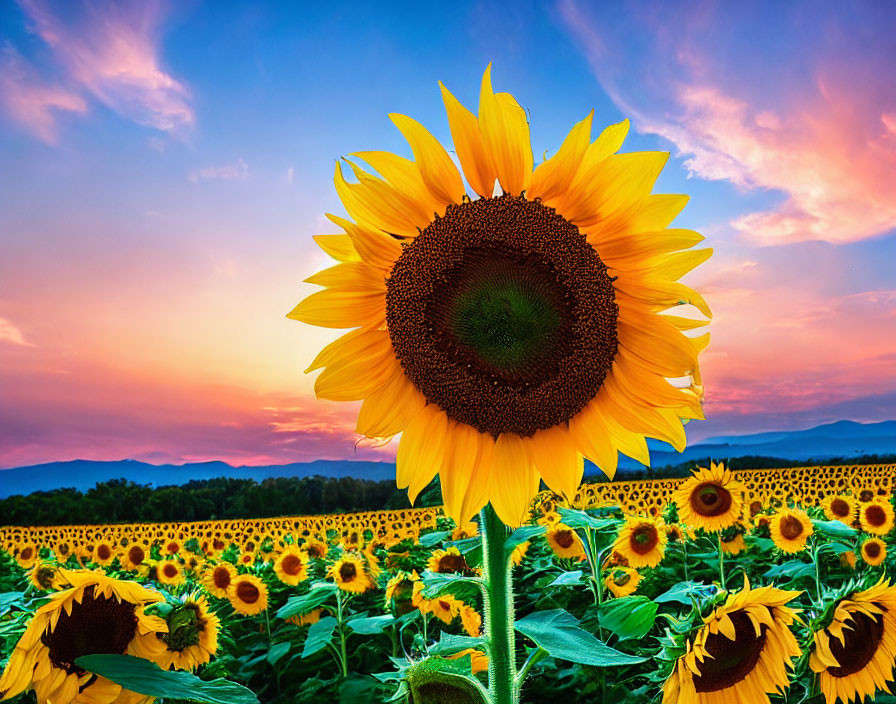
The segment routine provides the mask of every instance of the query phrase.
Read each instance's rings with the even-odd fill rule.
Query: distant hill
[[[75,460],[0,470],[0,498],[69,486],[86,492],[97,483],[119,478],[153,486],[180,485],[192,480],[212,479],[217,477],[250,478],[260,481],[272,477],[353,477],[377,481],[394,478],[394,463],[369,461],[329,460],[256,467],[235,467],[223,462],[154,465],[134,460],[108,461]],[[768,432],[739,436],[713,437],[691,446],[680,454],[664,443],[650,441],[652,467],[659,468],[691,461],[720,460],[748,456],[774,457],[798,461],[877,454],[896,454],[896,420],[873,423],[841,421],[804,430]],[[620,471],[640,470],[644,467],[634,460],[620,456]]]

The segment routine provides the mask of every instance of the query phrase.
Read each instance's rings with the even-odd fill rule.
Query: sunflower
[[[723,464],[711,462],[709,468],[700,468],[674,493],[673,498],[678,510],[678,519],[691,526],[710,532],[718,531],[731,526],[740,519],[747,488],[736,479],[733,473],[725,468]]]
[[[814,528],[808,515],[803,511],[796,509],[783,508],[771,518],[770,527],[771,537],[777,547],[786,553],[795,553],[805,549],[807,540],[814,532]]]
[[[321,559],[326,558],[328,551],[328,547],[327,543],[312,536],[308,536],[302,546],[309,557],[313,559]]]
[[[235,610],[239,613],[245,615],[253,615],[265,610],[268,604],[268,589],[264,582],[254,575],[243,574],[235,577],[228,592],[228,599]]]
[[[869,538],[864,541],[861,546],[861,554],[863,559],[868,565],[875,566],[879,566],[885,561],[887,554],[887,547],[885,543],[878,538]]]
[[[402,615],[413,610],[412,597],[415,583],[419,581],[419,577],[415,571],[410,573],[403,571],[399,571],[389,579],[386,585],[385,594],[385,603],[388,608],[390,603],[393,604],[398,614]]]
[[[452,595],[444,594],[425,601],[425,606],[421,605],[420,610],[425,613],[431,613],[448,626],[460,613],[463,603]]]
[[[887,501],[881,498],[874,498],[874,499],[862,505],[859,510],[859,517],[861,526],[864,531],[876,535],[886,535],[894,528],[894,510],[892,505]]]
[[[202,583],[207,592],[219,598],[228,598],[230,587],[237,574],[236,569],[228,563],[220,563],[206,570]]]
[[[329,610],[322,608],[317,608],[305,614],[297,615],[287,618],[286,622],[299,626],[311,625],[317,622],[324,616],[329,615]]]
[[[47,591],[56,590],[66,583],[56,564],[52,562],[41,561],[37,563],[29,570],[28,574],[29,580],[34,587],[42,591]]]
[[[274,563],[274,570],[281,582],[288,585],[293,586],[306,579],[308,575],[307,570],[308,556],[296,547],[291,546],[283,551],[276,559]]]
[[[15,556],[17,564],[23,569],[29,569],[33,567],[39,558],[39,552],[37,546],[32,543],[27,543],[22,545]]]
[[[522,562],[530,546],[530,542],[526,541],[517,545],[513,550],[510,557],[511,563],[515,566],[519,566]]]
[[[438,573],[450,573],[471,574],[472,572],[465,559],[457,547],[452,546],[446,549],[438,549],[433,552],[428,561],[428,569],[433,572]]]
[[[174,538],[172,538],[163,542],[161,546],[160,551],[163,557],[164,558],[177,556],[181,551],[183,547],[181,541]]]
[[[802,653],[789,626],[798,618],[796,611],[785,605],[801,592],[765,587],[751,590],[746,579],[744,589],[731,595],[706,618],[693,640],[688,640],[686,653],[677,660],[675,668],[663,687],[663,704],[727,704],[735,702],[748,702],[752,704],[769,704],[769,694],[776,694],[788,687],[791,661]]]
[[[119,557],[122,568],[126,570],[135,571],[145,566],[147,559],[149,556],[148,551],[144,545],[135,542],[131,544],[121,552]]]
[[[664,557],[667,540],[664,521],[638,517],[628,517],[621,528],[618,536],[613,545],[613,549],[625,558],[630,566],[634,568],[654,567],[660,563]]]
[[[607,573],[604,579],[604,583],[610,591],[616,597],[623,597],[634,593],[641,579],[640,573],[630,567],[612,566],[606,570]]]
[[[482,626],[482,617],[476,609],[462,602],[458,612],[466,634],[472,637],[477,637],[481,634]]]
[[[173,560],[165,560],[160,562],[156,566],[156,572],[157,580],[160,584],[169,585],[177,585],[184,581],[184,575],[179,563]]]
[[[852,594],[836,603],[830,624],[815,633],[812,653],[809,662],[811,669],[818,674],[820,687],[828,704],[834,704],[838,699],[844,702],[861,702],[874,697],[876,690],[889,691],[887,683],[894,681],[893,671],[896,666],[896,588],[882,579],[872,588]]]
[[[363,593],[374,586],[365,568],[364,562],[360,557],[350,554],[346,554],[328,569],[329,575],[335,582],[339,588],[346,592]]]
[[[358,183],[346,181],[341,162],[335,166],[335,188],[351,219],[328,215],[343,232],[315,238],[322,249],[340,263],[306,280],[325,288],[302,301],[287,317],[327,328],[357,328],[325,347],[307,370],[324,369],[314,384],[318,397],[341,401],[363,400],[355,429],[371,439],[401,435],[397,456],[397,481],[413,501],[438,473],[447,515],[462,524],[490,502],[505,525],[521,525],[542,478],[552,491],[572,499],[583,474],[583,455],[613,477],[620,451],[648,463],[647,436],[667,441],[681,451],[686,443],[682,419],[702,418],[702,382],[697,359],[709,336],[690,337],[683,332],[706,323],[660,313],[674,306],[691,303],[707,316],[711,314],[702,297],[676,280],[708,258],[712,250],[687,251],[704,239],[693,231],[667,228],[686,203],[687,197],[649,193],[669,154],[656,152],[617,153],[628,131],[628,121],[607,128],[591,142],[591,114],[575,126],[554,156],[534,168],[526,113],[509,94],[492,92],[490,66],[483,77],[478,119],[442,88],[455,149],[468,184],[479,197],[471,200],[451,156],[421,124],[400,114],[390,117],[409,142],[415,161],[378,151],[357,153],[347,164]],[[356,161],[363,160],[383,178],[367,172]],[[496,179],[503,193],[494,196]]]
[[[158,664],[162,669],[193,670],[209,661],[217,651],[220,620],[215,614],[209,611],[209,606],[205,597],[197,592],[188,596],[168,611],[165,618],[168,628],[167,632],[156,634],[155,642],[143,641],[137,649],[137,654]]]
[[[460,659],[468,655],[471,657],[471,665],[473,674],[487,671],[489,666],[489,658],[485,653],[479,650],[467,648],[454,654],[443,656],[447,659],[452,660]]]
[[[729,534],[722,534],[720,543],[722,552],[726,554],[736,555],[742,552],[746,547],[745,541],[742,533],[738,532],[734,532]]]
[[[95,544],[92,555],[92,561],[101,566],[108,566],[115,560],[115,547],[109,541],[101,540]]]
[[[39,704],[62,704],[121,701],[130,693],[108,679],[90,674],[75,664],[75,660],[83,655],[96,654],[137,654],[141,646],[167,628],[164,620],[144,614],[144,606],[162,600],[162,596],[133,582],[117,580],[96,572],[64,570],[64,577],[72,586],[49,597],[50,601],[37,610],[15,648],[0,679],[0,690],[4,699],[13,697],[29,688],[33,688]]]
[[[851,496],[840,495],[836,496],[829,496],[822,501],[821,505],[828,520],[838,520],[848,525],[852,525],[856,516],[857,510],[857,503]]]
[[[557,557],[564,558],[579,559],[584,559],[585,555],[584,545],[579,537],[573,529],[561,523],[554,523],[545,533],[546,540]]]

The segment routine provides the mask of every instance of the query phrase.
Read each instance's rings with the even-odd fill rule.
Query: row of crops
[[[192,523],[3,528],[0,534],[0,697],[17,702],[141,702],[155,699],[209,702],[488,702],[490,652],[483,634],[483,546],[477,522],[457,526],[435,508],[402,511]],[[582,485],[569,503],[550,493],[539,494],[527,524],[504,536],[502,558],[513,576],[514,678],[522,702],[585,702],[685,704],[891,702],[896,660],[896,610],[893,466],[827,467],[731,472],[715,464],[688,479]]]

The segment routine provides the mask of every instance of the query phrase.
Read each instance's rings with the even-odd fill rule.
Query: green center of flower
[[[166,617],[169,633],[156,633],[157,637],[165,643],[170,651],[180,651],[199,643],[200,632],[204,630],[205,624],[201,618],[198,605],[188,602],[183,605],[173,608]]]

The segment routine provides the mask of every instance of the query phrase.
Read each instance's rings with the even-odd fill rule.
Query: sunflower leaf
[[[612,599],[600,605],[598,616],[600,625],[619,636],[620,641],[633,638],[641,638],[649,632],[655,621],[658,604],[644,596],[638,595]]]
[[[288,641],[272,645],[270,648],[267,655],[267,661],[273,666],[289,652],[291,643]]]
[[[610,518],[596,518],[581,510],[563,508],[559,508],[558,512],[561,518],[561,522],[571,528],[587,528],[598,531],[615,527],[619,524],[618,520]]]
[[[815,572],[814,564],[807,562],[802,562],[798,560],[791,560],[781,564],[775,565],[765,572],[763,576],[770,579],[785,577],[792,579],[813,576]]]
[[[421,580],[424,585],[423,596],[427,598],[432,598],[437,596],[446,590],[456,585],[466,583],[478,585],[482,585],[482,578],[455,573],[435,573],[429,570],[425,570],[421,576]]]
[[[306,658],[327,646],[330,642],[338,622],[336,618],[329,616],[319,620],[310,626],[303,650],[302,654],[302,658]]]
[[[75,664],[87,671],[106,678],[130,691],[157,698],[186,700],[203,704],[258,704],[258,699],[252,691],[234,682],[223,679],[206,681],[187,671],[165,671],[149,660],[129,655],[99,654],[78,657]]]
[[[561,609],[535,612],[516,622],[515,629],[533,641],[551,656],[560,659],[581,664],[599,667],[607,667],[636,664],[645,662],[646,658],[629,655],[609,647],[590,633],[579,627],[579,621],[569,613]]]
[[[417,542],[421,546],[429,548],[441,542],[452,533],[449,531],[436,531],[420,536]]]
[[[470,648],[483,650],[485,647],[485,640],[483,636],[473,637],[450,634],[443,631],[440,635],[440,640],[428,650],[430,655],[450,655]]]
[[[544,533],[546,529],[544,525],[531,525],[521,527],[515,530],[505,541],[505,552],[508,557],[517,546],[530,540],[535,537]]]
[[[370,617],[358,617],[350,619],[347,624],[355,633],[365,635],[371,635],[381,633],[396,620],[391,614],[389,614]]]
[[[815,529],[831,537],[852,537],[858,534],[856,530],[838,520],[823,521],[812,518],[812,523]]]
[[[699,582],[687,581],[683,581],[676,584],[666,591],[653,599],[655,603],[664,603],[673,602],[689,606],[692,604],[694,598],[701,599],[714,596],[718,589],[713,585],[707,585]]]
[[[285,619],[298,615],[304,615],[326,602],[330,597],[334,595],[337,588],[335,584],[324,582],[319,582],[312,587],[311,591],[306,594],[289,598],[284,606],[279,609],[276,614],[278,618]]]

